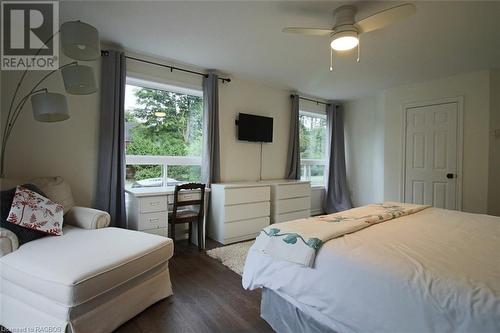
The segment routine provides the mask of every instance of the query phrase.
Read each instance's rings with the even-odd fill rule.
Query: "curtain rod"
[[[208,74],[181,68],[169,65],[167,65],[155,62],[126,55],[125,58],[137,61],[154,65],[166,68],[169,68],[171,72],[175,70],[201,76],[208,77]],[[221,77],[217,78],[222,81],[224,83],[229,82],[227,83],[231,82],[231,78],[219,78]],[[109,52],[105,50],[101,50],[101,55],[108,56]]]
[[[317,104],[329,105],[331,103],[328,103],[320,101],[307,98],[300,96],[299,95],[299,99],[300,99],[316,103]],[[291,98],[292,98],[296,95],[291,94],[290,97]]]

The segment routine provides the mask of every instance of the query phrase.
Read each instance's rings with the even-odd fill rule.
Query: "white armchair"
[[[4,228],[0,228],[0,257],[1,257],[16,250],[17,250],[18,246],[19,246],[17,237],[13,232],[9,230]]]
[[[74,206],[74,202],[69,185],[60,177],[40,177],[27,182],[35,184],[38,187],[47,195],[49,199],[55,202],[60,203],[64,206],[64,225],[69,225],[84,229],[96,229],[108,227],[110,223],[110,215],[106,212],[95,209],[84,207]],[[17,250],[19,243],[15,234],[9,230],[0,227],[0,257]],[[7,189],[6,187],[13,187],[25,182],[13,181],[3,181],[3,189]],[[10,186],[5,185],[10,183]]]
[[[126,321],[160,300],[172,295],[168,263],[173,254],[173,241],[165,237],[120,228],[108,227],[111,218],[108,213],[95,209],[75,206],[69,187],[60,177],[45,177],[22,183],[32,183],[42,190],[52,201],[63,204],[64,212],[63,235],[43,237],[18,246],[18,239],[10,230],[0,229],[0,325],[13,332],[17,330],[33,331],[42,330],[72,333],[100,332],[104,333],[111,332]],[[1,186],[6,189],[4,180]]]
[[[108,227],[110,222],[110,217],[108,213],[100,210],[84,207],[74,206],[64,217],[64,224],[84,229],[98,229]],[[18,240],[16,235],[8,229],[0,228],[0,257],[1,257],[18,249]]]
[[[81,207],[75,206],[65,215],[64,219],[64,223],[77,227],[85,229],[98,229],[107,227],[110,223],[110,215],[106,212],[99,210],[85,207]]]

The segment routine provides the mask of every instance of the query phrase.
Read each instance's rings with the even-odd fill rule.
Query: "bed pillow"
[[[18,186],[15,193],[7,220],[9,222],[26,228],[31,229],[51,235],[58,236],[62,235],[63,213],[63,206],[54,202],[43,196],[22,186]]]
[[[16,188],[9,189],[11,190],[0,191],[0,227],[7,229],[11,231],[15,234],[18,239],[19,245],[47,236],[47,234],[34,230],[25,228],[7,221],[7,218],[9,214],[14,196],[16,191]],[[35,186],[30,184],[24,184],[23,187],[26,188],[43,196],[46,195]]]

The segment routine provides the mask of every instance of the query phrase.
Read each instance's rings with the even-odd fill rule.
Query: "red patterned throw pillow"
[[[53,202],[37,193],[21,186],[17,186],[10,212],[6,221],[23,227],[35,230],[52,235],[62,235],[63,213],[63,206]]]

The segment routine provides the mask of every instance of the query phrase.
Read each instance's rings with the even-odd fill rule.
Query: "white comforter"
[[[273,290],[315,319],[339,332],[500,332],[500,218],[489,216],[431,208],[412,215],[398,218],[327,242],[318,252],[314,269],[285,261],[274,259],[252,248],[248,254],[243,276],[243,286],[248,289],[263,287]]]
[[[382,204],[373,204],[355,208],[337,213],[302,219],[271,225],[263,229],[256,239],[253,248],[275,258],[285,260],[308,267],[312,267],[318,250],[322,245],[328,241],[359,230],[403,216],[410,215],[430,207],[431,206],[402,203],[389,202]]]

